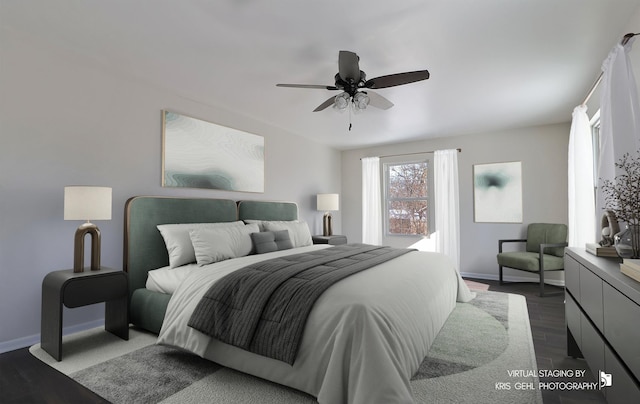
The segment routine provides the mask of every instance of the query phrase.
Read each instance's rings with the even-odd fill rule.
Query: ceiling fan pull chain
[[[351,131],[352,125],[351,111],[351,107],[348,108],[349,112],[349,125],[348,130]]]

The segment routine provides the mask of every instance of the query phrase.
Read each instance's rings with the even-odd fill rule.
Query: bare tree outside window
[[[428,235],[429,225],[428,220],[429,216],[428,207],[428,162],[418,162],[386,165],[386,193],[387,233],[391,235]]]

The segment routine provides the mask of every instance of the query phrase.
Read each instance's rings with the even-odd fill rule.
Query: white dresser
[[[600,370],[611,375],[611,386],[602,389],[609,404],[620,403],[640,403],[640,284],[620,272],[619,261],[615,259],[597,257],[579,248],[567,248],[565,256],[565,309],[567,328],[568,355],[574,357],[584,357],[595,377],[599,376]]]

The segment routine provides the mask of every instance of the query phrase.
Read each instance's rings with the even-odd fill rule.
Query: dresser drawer
[[[98,273],[92,276],[75,278],[68,281],[63,288],[63,302],[66,307],[73,308],[118,299],[127,296],[128,290],[127,278],[126,273],[121,271],[117,272],[107,273],[103,275]]]
[[[587,317],[581,312],[581,351],[590,369],[594,375],[598,375],[599,370],[604,369],[605,362],[604,353],[605,344],[601,336],[594,327]]]
[[[640,307],[607,283],[603,285],[604,309],[604,334],[607,340],[629,368],[636,378],[640,380]]]
[[[622,365],[608,347],[605,347],[605,363],[604,372],[611,375],[611,387],[602,387],[608,404],[617,404],[640,403],[640,388],[633,379],[627,372]],[[599,373],[595,373],[598,380],[600,379]]]
[[[580,283],[580,298],[577,302],[583,309],[586,314],[602,333],[604,328],[603,319],[603,296],[602,285],[603,283],[600,277],[599,277],[583,266],[580,266],[579,285]]]
[[[579,308],[573,298],[569,294],[565,292],[565,312],[567,327],[570,331],[579,349],[582,350],[581,335],[581,313]]]
[[[580,287],[579,280],[580,268],[580,264],[575,260],[569,256],[565,254],[565,288],[574,296],[576,300],[580,301]]]

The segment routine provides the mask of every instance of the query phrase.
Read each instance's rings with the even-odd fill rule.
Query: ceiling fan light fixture
[[[369,96],[365,93],[359,92],[354,95],[353,99],[354,105],[357,110],[365,110],[367,107],[370,101]]]
[[[365,72],[359,69],[359,56],[353,52],[341,50],[338,56],[338,72],[334,77],[335,82],[333,86],[329,85],[305,84],[277,84],[278,87],[307,88],[333,90],[339,90],[344,91],[337,96],[328,98],[312,111],[317,112],[322,111],[331,106],[336,110],[343,112],[347,109],[351,112],[361,112],[367,109],[368,105],[385,110],[393,107],[393,103],[374,92],[368,94],[366,89],[378,89],[398,86],[428,79],[430,75],[427,70],[422,70],[391,74],[377,77],[367,80]]]
[[[349,104],[350,97],[348,93],[344,92],[335,97],[334,103],[333,107],[336,109],[343,110],[347,108]]]

